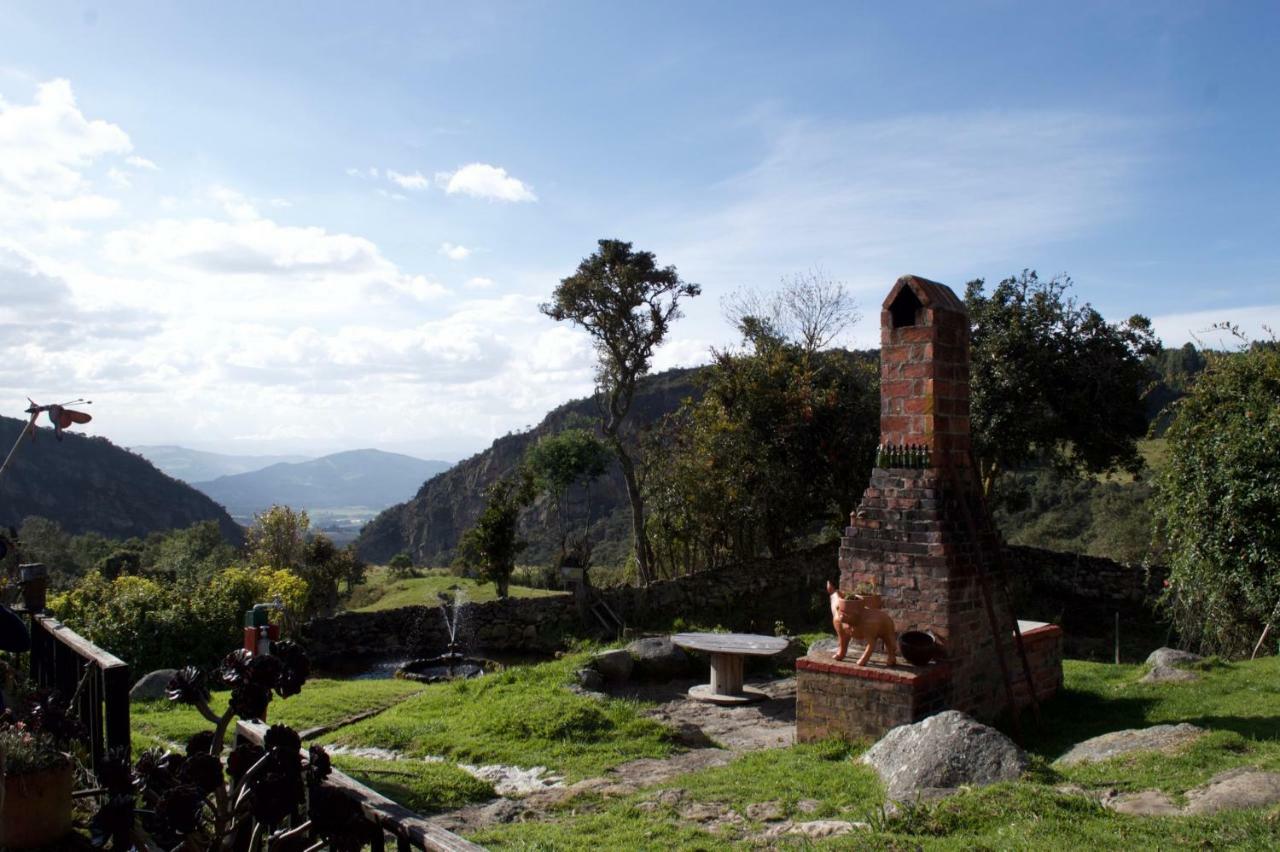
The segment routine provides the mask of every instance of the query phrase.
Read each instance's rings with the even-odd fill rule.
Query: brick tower
[[[802,741],[831,735],[872,736],[944,709],[957,709],[986,720],[996,717],[1009,701],[999,659],[1002,652],[1016,691],[1025,697],[1026,685],[1014,637],[1014,625],[993,556],[1000,544],[991,533],[973,534],[973,529],[994,529],[984,514],[977,476],[970,463],[969,380],[969,319],[963,303],[946,285],[906,275],[893,286],[881,310],[881,441],[885,445],[914,447],[915,452],[889,466],[876,466],[858,507],[853,512],[839,552],[840,589],[847,593],[867,584],[876,587],[898,631],[929,630],[945,645],[945,659],[919,668],[905,663],[886,669],[879,654],[868,667],[831,660],[829,653],[812,653],[797,662],[797,735]],[[1027,624],[1023,642],[1038,644],[1034,658],[1044,658],[1043,672],[1032,670],[1038,695],[1050,695],[1060,681],[1060,628]],[[984,567],[990,586],[991,616],[987,609],[980,576]]]

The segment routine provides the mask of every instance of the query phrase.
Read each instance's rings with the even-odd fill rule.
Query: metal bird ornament
[[[80,399],[60,404],[40,405],[28,398],[30,404],[25,412],[31,416],[25,430],[35,439],[36,433],[35,424],[40,413],[47,413],[49,420],[53,426],[57,440],[62,441],[62,432],[74,424],[82,424],[87,423],[93,418],[87,413],[70,409],[65,406],[74,405],[90,405],[91,401]]]
[[[59,404],[41,405],[36,403],[28,397],[29,405],[25,412],[29,415],[29,420],[19,432],[17,438],[0,467],[1,475],[9,464],[25,436],[30,435],[34,442],[37,434],[36,421],[41,413],[46,413],[54,429],[56,438],[61,442],[63,431],[75,424],[86,424],[93,418],[87,413],[69,408],[67,406],[93,404],[88,400],[80,399]]]

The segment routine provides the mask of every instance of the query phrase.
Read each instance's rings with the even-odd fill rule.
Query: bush
[[[136,672],[178,667],[192,661],[210,665],[241,643],[244,612],[255,604],[280,598],[289,614],[299,612],[307,596],[306,583],[288,570],[231,568],[220,572],[204,583],[125,575],[110,580],[98,573],[88,575],[75,589],[51,597],[50,608],[57,617],[101,647],[125,659]]]

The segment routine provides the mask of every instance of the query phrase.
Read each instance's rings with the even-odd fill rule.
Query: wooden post
[[[1114,657],[1115,664],[1119,665],[1121,661],[1120,642],[1120,615],[1119,611],[1115,611],[1115,636]]]
[[[105,736],[107,749],[122,748],[129,757],[131,749],[129,689],[130,689],[130,671],[127,665],[107,667],[102,673],[103,687],[103,700],[105,720]]]

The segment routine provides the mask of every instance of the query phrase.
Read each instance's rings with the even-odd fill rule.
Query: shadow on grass
[[[1158,703],[1154,698],[1133,696],[1106,696],[1093,692],[1067,688],[1041,707],[1041,720],[1038,726],[1030,710],[1024,710],[1022,716],[1026,750],[1049,761],[1053,760],[1078,742],[1110,732],[1131,728],[1148,727],[1150,710]],[[1001,725],[1007,731],[1008,725]]]

